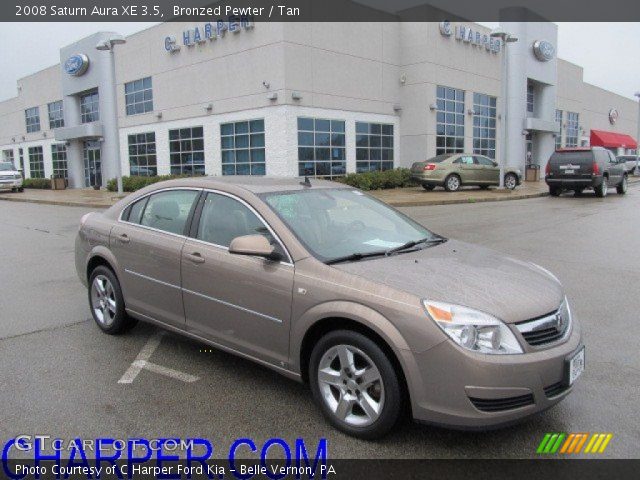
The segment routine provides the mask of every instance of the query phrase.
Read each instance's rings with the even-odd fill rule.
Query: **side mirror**
[[[499,164],[497,163],[499,162],[493,161],[493,163],[494,167],[498,167]]]
[[[257,235],[247,235],[234,238],[231,242],[229,248],[230,253],[239,255],[256,256],[266,258],[270,260],[277,261],[281,259],[281,254],[275,251],[274,247],[269,242],[265,236],[255,234]]]

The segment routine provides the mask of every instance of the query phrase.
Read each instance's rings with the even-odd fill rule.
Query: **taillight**
[[[547,162],[545,169],[545,175],[549,175],[551,173],[551,169],[550,162]]]
[[[422,169],[426,171],[435,170],[436,166],[436,164],[432,163],[428,163],[430,164],[426,164]]]
[[[598,163],[594,161],[592,171],[593,175],[599,175],[600,173],[600,171]]]

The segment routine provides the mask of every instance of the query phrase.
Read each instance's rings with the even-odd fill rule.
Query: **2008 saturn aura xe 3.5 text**
[[[360,438],[378,438],[393,428],[405,407],[417,421],[460,428],[486,428],[513,422],[556,404],[568,394],[585,364],[580,331],[560,282],[544,268],[479,247],[439,236],[397,211],[352,187],[320,180],[202,177],[161,182],[132,194],[104,212],[84,215],[76,241],[76,269],[87,288],[92,317],[105,333],[123,333],[140,319],[263,364],[293,379],[307,382],[321,411],[335,427]]]

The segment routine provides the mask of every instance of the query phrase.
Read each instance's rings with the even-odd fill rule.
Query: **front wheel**
[[[507,173],[504,178],[504,185],[507,189],[512,190],[516,189],[517,183],[517,178],[515,174],[511,173]]]
[[[445,180],[444,186],[447,191],[452,192],[456,191],[460,189],[461,183],[460,177],[454,174],[450,174]]]
[[[391,430],[397,422],[400,416],[402,404],[401,388],[397,373],[388,357],[376,343],[362,334],[347,330],[338,330],[329,333],[320,339],[312,351],[309,369],[309,380],[314,399],[327,420],[338,429],[350,435],[363,439],[373,439],[380,438]]]
[[[128,316],[125,310],[123,297],[120,285],[118,280],[114,273],[108,268],[104,266],[98,266],[91,272],[89,287],[89,302],[93,318],[102,331],[108,334],[117,334],[122,333],[131,328],[138,322]]]
[[[621,183],[616,187],[617,189],[617,193],[623,195],[627,193],[628,185],[628,180],[627,175],[623,175],[623,177]]]
[[[607,178],[605,177],[600,185],[594,188],[596,196],[600,198],[605,198],[608,192]]]

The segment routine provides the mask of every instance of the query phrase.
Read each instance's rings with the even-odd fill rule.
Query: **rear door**
[[[623,159],[619,162],[616,157],[611,151],[607,151],[608,157],[609,179],[609,185],[618,185],[621,181],[623,175],[625,171],[625,164]]]
[[[187,239],[183,249],[182,262],[182,286],[187,327],[190,332],[275,365],[288,362],[288,351],[294,267],[282,244],[265,222],[249,204],[238,198],[222,192],[208,192],[199,202],[190,234],[192,238]],[[230,254],[228,248],[234,237],[259,234],[266,236],[286,260],[278,262],[258,257]]]
[[[482,176],[483,173],[482,166],[476,163],[472,155],[462,155],[453,162],[457,166],[457,170],[460,174],[462,183],[483,183]]]
[[[180,272],[180,263],[182,248],[186,238],[185,231],[195,208],[196,200],[200,193],[198,189],[173,189],[158,192],[139,200],[125,209],[122,217],[112,229],[110,240],[111,249],[117,258],[121,269],[119,277],[121,282],[127,308],[141,314],[171,325],[183,328],[185,321],[182,300]]]

